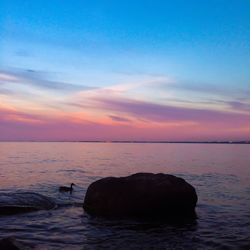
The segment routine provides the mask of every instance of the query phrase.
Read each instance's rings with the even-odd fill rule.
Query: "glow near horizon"
[[[16,1],[2,1],[0,23],[1,31],[0,94],[0,140],[250,140],[250,134],[250,14],[250,3],[246,1],[170,1],[141,1],[121,3],[114,1],[74,1],[74,5],[68,1]]]

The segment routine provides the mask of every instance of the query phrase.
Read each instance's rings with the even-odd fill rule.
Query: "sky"
[[[121,1],[73,0],[38,0],[34,1],[22,0],[0,0],[0,141],[15,141],[32,140],[37,141],[116,140],[191,141],[227,141],[250,140],[250,1],[246,0],[168,0],[131,0]]]

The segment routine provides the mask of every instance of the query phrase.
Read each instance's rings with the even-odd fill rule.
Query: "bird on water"
[[[75,186],[74,182],[73,184],[72,182],[70,187],[64,186],[60,186],[59,189],[60,192],[68,192],[72,193],[73,189],[73,186]]]

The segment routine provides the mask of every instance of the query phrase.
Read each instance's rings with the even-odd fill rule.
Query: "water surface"
[[[33,191],[51,197],[60,206],[56,209],[2,217],[0,219],[0,238],[9,236],[13,236],[28,243],[32,243],[44,249],[167,249],[228,249],[232,248],[247,249],[250,245],[250,145],[226,144],[164,144],[102,143],[12,143],[0,143],[0,192],[27,191]],[[197,207],[198,221],[181,225],[168,225],[160,222],[118,221],[92,218],[85,214],[81,206],[87,188],[90,183],[102,177],[111,176],[123,176],[137,172],[170,173],[184,178],[196,188],[199,199]],[[59,193],[57,188],[61,185],[69,185],[72,181],[78,185],[72,195]]]

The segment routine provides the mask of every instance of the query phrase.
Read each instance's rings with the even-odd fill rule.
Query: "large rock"
[[[197,195],[193,186],[192,186],[183,179],[172,175],[164,174],[138,173],[130,176],[117,178],[115,177],[109,177],[101,179],[93,183],[88,187],[83,206],[84,210],[91,215],[110,217],[146,217],[150,218],[154,217],[177,218],[190,217],[195,218],[195,208],[197,201]]]
[[[44,210],[52,209],[56,207],[56,204],[49,198],[43,195],[37,193],[27,192],[18,192],[16,193],[0,193],[0,215],[7,215],[33,211]]]

